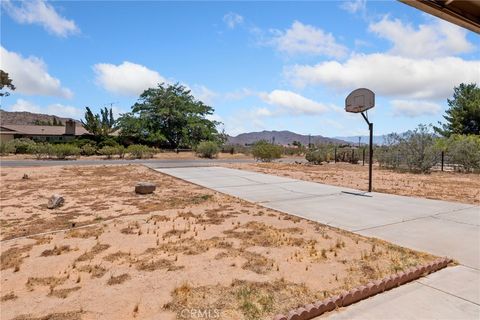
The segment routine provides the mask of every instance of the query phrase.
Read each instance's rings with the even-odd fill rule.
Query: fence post
[[[365,164],[365,148],[363,148],[362,163],[363,167]]]
[[[354,149],[352,149],[352,155],[351,162],[353,165],[354,161]]]
[[[338,162],[337,161],[337,147],[335,147],[334,150],[334,163]]]
[[[442,151],[441,154],[441,170],[443,173],[444,169],[444,151]]]

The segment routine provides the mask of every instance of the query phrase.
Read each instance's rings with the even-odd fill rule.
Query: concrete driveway
[[[327,315],[326,317],[346,319],[480,319],[480,207],[466,204],[376,193],[364,193],[356,190],[246,171],[216,167],[207,167],[199,168],[162,168],[156,170],[176,177],[277,210],[364,235],[380,238],[396,244],[442,256],[447,256],[459,261],[459,266],[448,268],[403,286]]]

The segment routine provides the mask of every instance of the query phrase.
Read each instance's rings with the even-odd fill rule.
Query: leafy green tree
[[[177,83],[173,85],[160,84],[155,88],[150,88],[144,91],[140,96],[138,102],[133,105],[130,113],[124,114],[119,118],[118,123],[122,137],[132,137],[143,143],[159,146],[161,145],[172,148],[187,147],[194,147],[201,141],[218,141],[222,138],[215,127],[220,123],[206,118],[214,112],[213,108],[196,99],[187,88]]]
[[[3,90],[4,87],[6,87],[12,91],[16,89],[16,88],[13,84],[12,80],[7,73],[2,70],[0,70],[0,90]],[[7,96],[11,93],[7,92],[0,92],[0,96]]]
[[[480,135],[480,89],[475,83],[467,84],[461,84],[454,89],[453,99],[447,99],[447,100],[450,109],[446,110],[446,115],[443,116],[446,121],[444,124],[440,123],[441,127],[434,127],[435,131],[443,136],[448,137],[453,134],[471,134]]]
[[[81,120],[82,124],[87,131],[96,136],[106,137],[117,129],[115,120],[113,114],[112,108],[109,109],[106,107],[100,110],[100,114],[94,114],[89,107],[86,107],[85,117],[84,115],[85,120]]]

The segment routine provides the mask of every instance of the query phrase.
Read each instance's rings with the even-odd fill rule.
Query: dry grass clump
[[[130,222],[127,226],[127,227],[120,229],[121,233],[126,234],[138,234],[138,233],[140,229],[140,225],[137,220],[133,222]]]
[[[209,239],[199,240],[194,239],[194,237],[190,237],[184,239],[178,240],[174,242],[171,242],[160,244],[157,248],[149,249],[146,253],[166,252],[171,253],[182,253],[188,255],[197,255],[205,252],[213,248],[226,249],[230,248],[234,245],[232,243],[218,237],[214,237]]]
[[[25,254],[29,252],[32,249],[33,245],[26,245],[21,247],[12,247],[1,253],[0,258],[0,270],[5,270],[11,268],[13,268],[18,271],[19,267],[22,263],[25,258],[26,258]]]
[[[55,277],[51,276],[53,277],[45,277],[41,278],[35,277],[29,277],[27,281],[26,285],[29,289],[33,289],[38,286],[47,286],[51,288],[55,288],[55,287],[64,283],[68,278],[69,277]]]
[[[9,293],[2,296],[1,299],[2,303],[4,301],[14,300],[18,298],[15,294],[14,292],[9,292]]]
[[[224,232],[228,237],[235,238],[242,240],[242,245],[246,247],[252,246],[273,247],[278,247],[283,245],[298,246],[304,245],[305,241],[303,238],[287,237],[287,233],[302,231],[296,228],[279,229],[261,222],[251,221],[241,226],[238,226],[233,229],[224,231]]]
[[[58,289],[54,289],[52,288],[48,295],[49,296],[60,298],[64,299],[67,298],[70,293],[77,291],[82,288],[79,286],[75,286],[77,287]]]
[[[99,265],[86,265],[84,266],[78,267],[77,270],[81,272],[86,272],[90,274],[92,278],[101,278],[107,271],[108,270]]]
[[[112,253],[104,257],[103,259],[110,262],[114,262],[119,260],[128,259],[132,255],[129,253],[120,251],[116,251],[118,252]]]
[[[197,218],[197,223],[209,225],[221,225],[225,220],[229,218],[236,217],[238,214],[234,212],[229,211],[225,211],[230,207],[225,205],[217,208],[207,209],[204,214]]]
[[[75,229],[68,231],[66,235],[67,238],[80,238],[84,239],[92,237],[98,239],[98,238],[104,231],[105,230],[101,227],[91,226],[93,227],[90,227]]]
[[[108,244],[103,244],[97,243],[90,251],[86,252],[78,257],[76,260],[77,261],[84,261],[91,260],[98,254],[108,249],[111,246]]]
[[[41,254],[42,257],[55,256],[62,255],[60,254],[66,253],[71,251],[71,249],[69,245],[63,245],[59,247],[57,247],[56,245],[52,248],[54,249],[48,249],[43,251]]]
[[[81,320],[82,311],[69,311],[71,312],[53,313],[40,317],[36,317],[26,314],[28,315],[22,315],[18,316],[11,320]]]
[[[121,284],[126,281],[130,279],[131,278],[129,274],[125,273],[117,276],[114,276],[112,275],[107,282],[107,285],[114,285]]]
[[[233,280],[230,286],[223,286],[219,285],[194,287],[188,284],[184,284],[176,288],[172,293],[172,300],[164,306],[164,309],[171,311],[176,312],[179,319],[191,319],[195,316],[185,312],[181,313],[181,310],[187,309],[206,310],[210,312],[219,312],[219,319],[245,319],[249,320],[258,319],[270,319],[277,313],[283,313],[308,301],[315,301],[316,295],[312,292],[303,284],[297,284],[281,280],[276,280],[265,282],[254,282],[239,280]]]
[[[141,260],[136,263],[137,265],[137,270],[142,271],[149,271],[149,272],[161,269],[167,269],[167,271],[174,271],[179,270],[184,268],[184,266],[180,266],[176,265],[175,264],[174,262],[166,259],[160,259],[156,260]]]

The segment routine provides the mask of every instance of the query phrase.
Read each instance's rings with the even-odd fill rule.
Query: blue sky
[[[338,136],[367,134],[367,127],[360,115],[348,114],[343,110],[345,95],[359,87],[366,87],[376,92],[376,106],[370,113],[377,134],[408,130],[420,123],[435,123],[441,119],[454,86],[462,82],[480,82],[479,35],[422,13],[397,1],[236,2],[169,2],[31,1],[19,2],[1,0],[1,68],[10,74],[18,89],[0,102],[3,110],[41,112],[81,119],[86,105],[95,109],[112,104],[116,113],[128,112],[143,90],[160,82],[179,82],[190,88],[195,96],[215,108],[214,118],[223,122],[226,132],[233,135],[243,132],[266,130],[291,130],[299,133]]]

